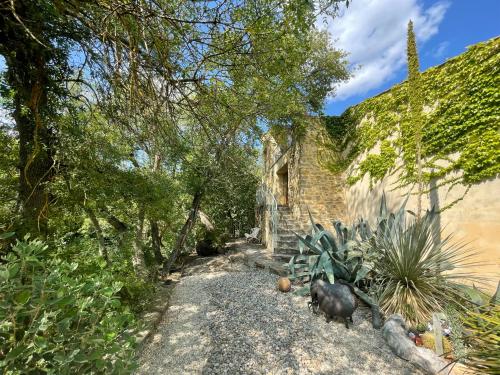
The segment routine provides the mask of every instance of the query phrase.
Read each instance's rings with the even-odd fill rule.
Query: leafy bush
[[[68,263],[78,262],[78,270],[80,275],[94,275],[97,270],[105,269],[113,274],[113,280],[121,283],[123,286],[117,294],[123,304],[129,306],[134,313],[139,313],[147,306],[153,294],[154,288],[152,284],[138,277],[134,271],[131,261],[132,253],[132,247],[131,240],[128,235],[118,239],[114,237],[109,238],[108,250],[112,258],[112,262],[109,268],[106,267],[106,263],[104,259],[98,255],[98,240],[78,232],[72,234],[61,240],[54,241],[54,245],[57,246],[57,257],[64,260]],[[86,253],[86,257],[81,255]]]
[[[42,373],[66,374],[73,373],[124,373],[133,370],[133,353],[135,338],[128,333],[134,326],[134,317],[121,303],[118,294],[122,288],[122,283],[114,281],[112,273],[103,268],[92,275],[82,275],[79,271],[79,265],[52,257],[47,254],[47,246],[38,240],[28,241],[17,242],[9,254],[5,256],[0,267],[0,371],[9,374]]]

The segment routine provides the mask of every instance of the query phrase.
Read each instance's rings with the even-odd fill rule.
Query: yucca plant
[[[424,323],[429,320],[433,312],[440,311],[449,303],[460,303],[463,299],[463,290],[459,280],[473,280],[475,275],[461,270],[474,264],[473,259],[475,254],[467,247],[460,243],[453,242],[451,234],[441,239],[442,232],[434,227],[437,214],[433,210],[429,211],[421,218],[414,217],[407,221],[404,210],[400,215],[396,215],[388,230],[380,231],[373,237],[370,245],[380,254],[380,258],[375,262],[374,270],[377,275],[377,280],[379,301],[382,311],[386,314],[398,313],[403,315],[408,322],[412,324]]]

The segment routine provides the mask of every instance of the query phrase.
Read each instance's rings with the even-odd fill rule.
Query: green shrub
[[[496,374],[500,374],[500,360],[499,356],[500,340],[500,305],[485,305],[475,311],[470,310],[466,312],[462,319],[464,327],[468,334],[465,339],[466,343],[470,345],[466,355],[467,365],[481,373]]]
[[[47,246],[38,240],[30,241],[17,242],[9,254],[5,256],[0,267],[0,372],[8,374],[45,373],[58,374],[81,373],[127,373],[133,369],[134,348],[135,338],[128,333],[134,328],[134,317],[121,303],[118,294],[122,289],[122,283],[114,281],[112,273],[103,267],[98,269],[94,274],[85,274],[80,272],[78,264],[52,257],[47,254]]]
[[[122,283],[123,286],[118,294],[123,304],[129,306],[134,313],[140,313],[148,303],[154,292],[154,285],[138,277],[135,272],[131,263],[132,253],[132,246],[130,238],[126,236],[120,239],[110,238],[107,246],[110,255],[112,259],[110,267],[106,268],[105,260],[98,253],[98,244],[97,239],[79,233],[75,234],[54,242],[57,247],[57,257],[64,260],[69,263],[77,262],[79,275],[93,275],[96,271],[104,268],[112,274],[113,280]]]

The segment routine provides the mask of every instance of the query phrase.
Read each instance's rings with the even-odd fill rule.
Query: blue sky
[[[350,53],[348,59],[353,66],[357,66],[354,77],[348,83],[340,85],[337,90],[337,96],[326,100],[325,113],[333,115],[339,115],[347,108],[379,93],[404,80],[407,74],[406,65],[406,25],[410,18],[414,21],[421,66],[421,70],[443,63],[448,59],[464,52],[468,46],[500,35],[500,0],[440,0],[436,1],[426,0],[351,0],[349,8],[343,9],[339,18],[320,23],[321,27],[326,28],[336,41],[334,45]]]
[[[345,109],[379,93],[406,79],[406,25],[410,18],[414,21],[422,70],[442,63],[448,59],[464,52],[468,46],[500,35],[500,0],[351,0],[349,8],[342,10],[339,17],[325,22],[318,22],[319,26],[327,29],[335,40],[334,45],[350,53],[348,58],[354,69],[354,78],[338,87],[337,96],[328,99],[325,105],[325,113],[333,115],[341,114]],[[4,69],[4,60],[0,57],[0,70]]]

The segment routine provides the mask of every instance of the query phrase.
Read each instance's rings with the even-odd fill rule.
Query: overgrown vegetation
[[[410,117],[409,125],[406,130],[412,132],[408,134],[402,134],[403,137],[409,137],[413,138],[413,142],[408,142],[405,151],[406,161],[411,165],[405,169],[416,168],[413,179],[417,185],[417,217],[421,217],[422,205],[423,186],[422,149],[422,115],[424,101],[422,87],[422,80],[420,72],[420,66],[415,35],[413,29],[413,22],[410,20],[408,24],[407,39],[407,51],[408,81],[407,86]],[[413,162],[408,156],[408,154],[415,152],[415,159]],[[411,147],[413,152],[410,152]]]
[[[182,251],[193,247],[198,229],[196,225],[200,210],[209,215],[219,239],[254,227],[254,201],[259,178],[256,147],[263,128],[294,128],[306,117],[321,110],[326,95],[334,91],[334,84],[348,77],[344,52],[335,49],[327,35],[314,28],[318,12],[334,15],[342,0],[327,0],[314,3],[295,0],[284,3],[276,0],[242,1],[80,1],[16,0],[0,8],[0,52],[5,68],[0,75],[1,118],[0,127],[0,247],[2,274],[2,331],[0,372],[96,373],[129,372],[133,359],[131,342],[122,340],[126,329],[134,329],[134,315],[143,309],[159,271],[167,275]],[[23,258],[22,249],[33,252]]]
[[[441,239],[441,229],[436,229],[435,221],[437,214],[433,211],[428,211],[420,218],[413,216],[408,218],[403,206],[396,215],[389,214],[387,224],[388,228],[383,231],[378,230],[370,243],[371,251],[379,254],[373,268],[376,275],[374,290],[380,303],[381,309],[386,315],[397,313],[401,314],[409,323],[415,326],[420,323],[426,323],[431,317],[433,312],[442,311],[449,305],[463,306],[465,299],[462,284],[463,280],[476,281],[481,280],[478,276],[466,271],[467,267],[473,265],[475,253],[465,246],[454,242],[451,234]]]
[[[81,270],[79,263],[62,260],[54,255],[48,256],[48,246],[38,240],[26,240],[15,243],[10,253],[1,259],[3,263],[0,267],[0,368],[7,373],[54,373],[61,374],[84,373],[125,373],[133,368],[133,352],[135,345],[135,337],[131,335],[136,324],[134,316],[121,302],[119,294],[124,286],[106,266],[104,261],[99,268],[99,273],[90,274]]]
[[[460,280],[472,280],[481,281],[480,277],[461,270],[471,265],[474,260],[475,253],[466,247],[454,243],[450,235],[438,241],[439,234],[434,225],[436,213],[428,210],[420,219],[411,212],[411,218],[406,210],[406,200],[396,213],[388,212],[385,196],[383,196],[375,228],[371,229],[366,220],[361,219],[349,228],[337,221],[333,223],[336,230],[335,237],[319,224],[313,223],[314,233],[305,237],[298,236],[300,241],[300,255],[294,256],[287,265],[290,271],[290,278],[307,284],[296,291],[301,295],[309,292],[308,282],[320,277],[332,283],[339,279],[352,285],[356,294],[376,312],[379,308],[386,316],[396,313],[400,314],[413,326],[429,322],[433,312],[442,311],[448,306],[455,306],[462,310],[469,298],[467,294],[468,288],[461,284]]]
[[[500,62],[500,39],[496,38],[473,46],[467,52],[421,74],[421,93],[424,109],[421,119],[422,136],[421,140],[422,178],[426,184],[435,178],[442,178],[441,183],[462,184],[467,185],[480,182],[496,176],[500,171],[500,144],[498,107],[500,103],[496,88],[500,85],[500,78],[497,67]],[[378,162],[367,159],[361,162],[358,169],[352,171],[348,183],[353,184],[368,173],[373,181],[395,171],[402,171],[401,184],[413,184],[417,177],[414,130],[409,109],[408,82],[404,82],[379,95],[350,108],[340,116],[322,117],[331,137],[335,161],[328,166],[335,172],[345,171],[358,156],[372,149],[380,142],[385,142],[385,152],[375,156]],[[402,155],[402,163],[398,164],[393,154]]]
[[[492,303],[478,308],[477,311],[471,310],[466,311],[463,320],[464,327],[467,333],[463,340],[472,347],[465,356],[468,365],[479,372],[490,374],[498,374],[500,371],[500,361],[498,357],[498,349],[500,345],[500,305]]]

